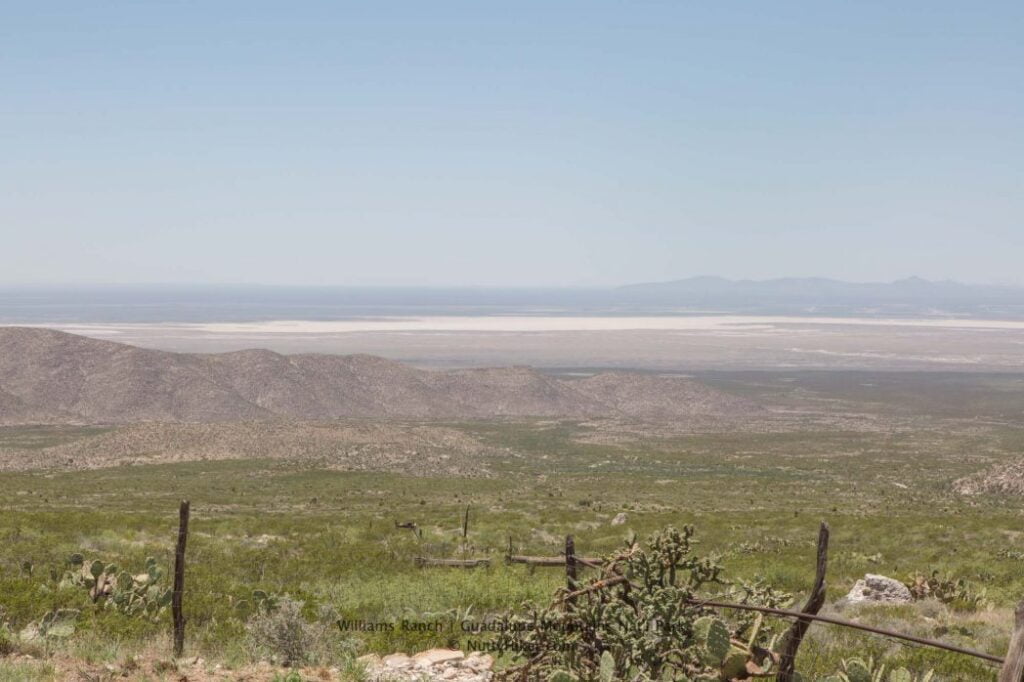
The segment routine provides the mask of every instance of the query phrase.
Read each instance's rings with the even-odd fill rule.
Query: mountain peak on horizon
[[[703,275],[684,279],[627,285],[616,289],[627,302],[708,308],[727,310],[793,312],[829,310],[833,311],[877,313],[880,309],[898,315],[915,314],[933,315],[937,313],[1019,315],[1024,301],[1024,287],[966,284],[949,279],[934,281],[915,275],[887,282],[851,282],[822,277],[789,277],[758,280],[744,279],[736,280],[720,277]]]

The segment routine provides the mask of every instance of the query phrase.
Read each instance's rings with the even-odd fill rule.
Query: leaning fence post
[[[1006,656],[998,678],[998,682],[1020,682],[1024,677],[1024,600],[1016,606],[1014,629]]]
[[[172,598],[172,613],[174,633],[174,656],[179,657],[183,654],[185,621],[182,609],[182,602],[184,585],[185,565],[185,553],[187,537],[190,506],[189,501],[185,500],[180,503],[179,516],[179,529],[176,549]]]
[[[816,570],[815,580],[811,592],[805,605],[801,612],[805,614],[816,615],[824,604],[826,596],[825,580],[827,565],[827,553],[829,537],[829,526],[823,521],[820,526],[817,547]],[[798,618],[787,632],[783,639],[778,671],[776,678],[776,682],[792,682],[795,677],[795,663],[798,650],[804,636],[812,621],[808,619]]]
[[[576,590],[577,580],[577,569],[574,546],[574,540],[572,535],[567,535],[565,542],[565,563],[567,588],[570,592]]]

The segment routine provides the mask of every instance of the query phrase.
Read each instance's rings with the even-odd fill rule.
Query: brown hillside
[[[523,367],[445,371],[426,371],[374,356],[284,355],[260,349],[220,354],[185,354],[144,349],[45,329],[0,327],[0,422],[19,423],[52,420],[76,420],[98,423],[157,421],[219,422],[283,417],[310,420],[354,417],[375,418],[453,419],[508,417],[629,417],[645,419],[669,419],[693,416],[734,416],[760,411],[759,406],[684,378],[615,372],[580,380],[557,378]]]

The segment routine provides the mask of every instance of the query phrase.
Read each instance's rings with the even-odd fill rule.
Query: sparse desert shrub
[[[308,622],[302,614],[303,603],[285,596],[280,598],[274,608],[256,611],[246,624],[246,644],[251,657],[258,660],[266,660],[286,666],[305,664],[327,664],[346,657],[354,650],[351,641],[341,638],[333,624],[337,616],[331,609],[322,609],[316,622]]]
[[[54,640],[64,639],[74,634],[76,627],[76,621],[80,612],[75,609],[56,609],[47,613],[39,619],[27,625],[19,634],[19,640],[26,642],[48,642]]]
[[[286,674],[276,673],[272,679],[272,682],[304,682],[300,674],[294,671]]]
[[[11,655],[17,651],[17,640],[15,635],[5,621],[0,623],[0,658]]]

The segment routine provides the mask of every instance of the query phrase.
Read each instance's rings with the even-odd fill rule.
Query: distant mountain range
[[[611,371],[584,378],[560,378],[522,367],[428,371],[370,355],[284,355],[260,349],[218,354],[191,354],[157,351],[40,328],[0,327],[0,423],[75,422],[95,423],[168,422],[215,422],[281,419],[319,420],[337,418],[469,419],[511,417],[625,417],[662,420],[698,416],[729,416],[760,413],[759,405],[685,378]]]
[[[959,298],[1002,300],[1024,300],[1024,288],[1007,286],[969,285],[949,280],[930,281],[915,276],[890,282],[857,283],[825,278],[783,278],[764,280],[732,280],[711,275],[670,281],[632,284],[620,287],[616,291],[643,295],[648,294],[669,294],[691,296],[727,296],[736,295],[766,297],[818,298],[873,298],[880,301]]]
[[[833,308],[846,312],[870,312],[880,308],[888,311],[925,314],[940,312],[1001,312],[1005,314],[1024,312],[1024,288],[1011,286],[969,285],[948,280],[930,281],[917,277],[878,283],[856,283],[824,278],[784,278],[765,280],[732,280],[719,277],[706,276],[670,281],[627,285],[614,290],[620,301],[648,305],[654,302],[678,305],[720,307],[732,310],[767,308],[806,311],[810,308]]]

